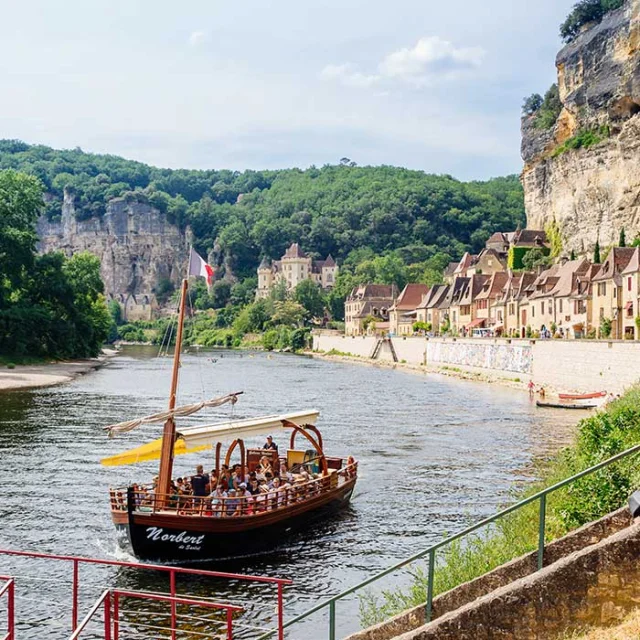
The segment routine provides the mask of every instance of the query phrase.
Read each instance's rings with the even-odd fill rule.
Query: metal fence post
[[[104,636],[105,640],[112,640],[111,629],[111,601],[110,592],[106,592],[104,600]]]
[[[435,559],[435,549],[431,549],[429,552],[428,581],[427,588],[427,598],[425,614],[425,623],[429,623],[432,618],[432,609],[434,585]]]
[[[335,636],[336,630],[335,626],[336,624],[336,619],[335,600],[331,600],[329,604],[329,640],[335,640]]]
[[[228,640],[232,640],[233,638],[233,613],[231,609],[227,609],[226,613],[227,625],[227,638]]]
[[[72,591],[73,589],[72,598],[72,632],[76,631],[78,624],[78,600],[79,578],[79,563],[77,559],[73,559],[73,584]]]
[[[546,494],[542,494],[540,497],[539,514],[539,529],[538,546],[537,563],[538,571],[542,569],[544,565],[545,532],[546,518]]]
[[[12,580],[9,585],[7,596],[7,608],[8,628],[8,632],[7,636],[8,640],[15,640],[15,582]]]
[[[119,594],[116,590],[113,595],[113,640],[119,640]]]
[[[278,610],[277,612],[278,622],[277,620],[278,628],[278,640],[284,640],[284,617],[283,590],[283,584],[279,581],[277,592],[278,596],[278,601],[277,606]]]
[[[176,640],[177,614],[177,607],[176,602],[172,599],[171,606],[171,639]],[[172,569],[170,572],[170,594],[172,598],[176,598],[176,581],[175,570]]]

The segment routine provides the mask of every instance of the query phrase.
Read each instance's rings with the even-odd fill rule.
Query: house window
[[[497,317],[499,322],[501,322],[503,321],[503,317],[502,312],[500,309],[497,313]]]
[[[628,291],[632,291],[632,278],[630,275],[627,279]]]
[[[543,316],[544,314],[544,302],[541,302],[540,305],[540,311]]]
[[[510,303],[509,306],[509,313],[510,315],[514,315],[515,313],[515,305],[514,303]]]
[[[559,301],[559,313],[562,313],[563,311],[563,301],[561,298]]]
[[[598,283],[598,295],[601,296],[605,296],[606,294],[606,283]]]
[[[553,311],[553,305],[551,300],[549,300],[548,303],[548,311],[549,315],[552,315]]]
[[[628,306],[627,311],[627,316],[628,318],[632,318],[633,316],[633,305],[631,302]]]
[[[531,314],[533,319],[535,316],[535,305],[532,304],[531,307],[531,312],[532,312]]]

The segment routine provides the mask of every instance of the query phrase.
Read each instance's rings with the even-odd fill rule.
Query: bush
[[[591,22],[599,22],[608,12],[618,8],[624,4],[624,0],[581,0],[574,5],[572,11],[560,27],[560,35],[565,42],[570,42],[580,33],[583,26]]]
[[[605,339],[609,338],[611,336],[612,328],[612,320],[606,317],[602,317],[600,321],[600,338]]]
[[[541,129],[551,129],[555,124],[562,110],[562,104],[560,99],[558,86],[554,83],[545,94],[544,100],[537,113],[535,120],[535,127]]]
[[[606,124],[596,129],[585,129],[580,131],[575,135],[567,140],[553,151],[552,157],[556,157],[570,150],[576,150],[582,148],[588,148],[601,142],[610,136],[610,129]]]

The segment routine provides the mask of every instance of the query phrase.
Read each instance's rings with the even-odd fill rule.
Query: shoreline
[[[118,354],[117,350],[105,349],[98,358],[48,362],[35,365],[16,365],[14,369],[0,368],[0,393],[26,390],[56,386],[70,382],[80,376],[96,370],[106,365],[110,359]]]
[[[494,384],[521,391],[528,391],[527,386],[530,376],[517,380],[517,374],[511,379],[481,372],[467,371],[453,367],[437,367],[398,362],[387,360],[373,360],[365,357],[342,355],[333,355],[326,353],[310,351],[303,351],[301,355],[324,360],[354,364],[358,364],[386,369],[399,370],[411,373],[427,375],[434,374],[441,375],[458,379],[486,384]],[[552,396],[557,394],[556,390],[545,384],[546,391]]]

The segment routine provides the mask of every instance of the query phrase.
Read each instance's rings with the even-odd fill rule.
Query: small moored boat
[[[589,393],[583,394],[559,394],[560,400],[568,400],[572,401],[579,400],[584,400],[597,399],[606,397],[607,393],[605,390],[600,392]]]
[[[598,404],[581,404],[561,403],[557,403],[540,401],[536,401],[536,407],[547,408],[567,409],[574,410],[585,410],[590,409],[597,408]]]

